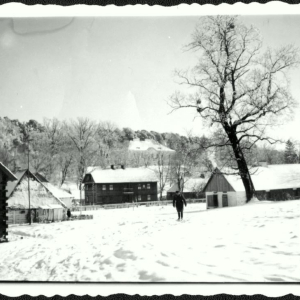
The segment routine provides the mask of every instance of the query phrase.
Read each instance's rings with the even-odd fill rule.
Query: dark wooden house
[[[157,201],[157,177],[154,171],[146,168],[126,168],[123,166],[120,168],[116,168],[113,166],[109,169],[92,168],[91,171],[86,174],[83,180],[85,191],[85,205],[93,205],[119,203],[146,202],[147,201]]]
[[[256,197],[260,200],[280,201],[285,200],[300,199],[300,164],[284,164],[280,165],[268,165],[251,168],[251,177],[255,190]],[[246,193],[240,176],[236,175],[230,175],[231,170],[221,171],[217,169],[211,176],[203,190],[206,195],[207,208],[221,207],[242,205],[246,203]]]
[[[16,181],[17,179],[15,175],[7,168],[0,162],[0,242],[5,241],[7,241],[8,216],[7,201],[8,198],[6,192],[7,194],[7,182],[10,181]]]

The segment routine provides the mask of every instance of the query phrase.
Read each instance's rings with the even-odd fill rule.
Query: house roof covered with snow
[[[87,176],[89,173],[92,177],[95,183],[117,183],[140,182],[157,182],[157,175],[153,170],[143,167],[139,168],[129,168],[121,169],[123,168],[115,169],[108,169],[92,168],[88,168],[88,172],[85,177],[83,181],[85,183],[89,181]]]
[[[0,162],[0,172],[4,173],[8,181],[13,181],[17,180],[16,176],[4,165]]]
[[[65,191],[60,188],[55,186],[48,182],[43,182],[43,185],[46,186],[51,193],[58,198],[64,200],[62,199],[70,198],[74,198],[74,196],[70,193]]]
[[[295,188],[300,188],[300,164],[282,164],[280,165],[270,165],[263,167],[255,167],[251,169],[251,177],[255,190],[259,191],[264,190],[273,190]],[[225,178],[235,191],[245,191],[241,178],[237,175],[226,175],[224,170],[223,175]],[[229,173],[227,169],[226,173]]]
[[[183,193],[200,191],[199,190],[199,186],[202,189],[208,180],[207,178],[190,178],[185,182],[183,190]],[[176,192],[178,189],[179,191],[177,183],[174,183],[167,192],[170,193]]]
[[[36,173],[34,174],[39,181],[43,183],[43,185],[47,187],[50,192],[56,197],[60,199],[73,198],[75,197],[70,193],[50,183],[44,176],[39,173]]]
[[[12,192],[15,188],[23,176],[26,172],[26,170],[21,172],[16,172],[15,175],[17,179],[17,181],[12,182],[8,182],[7,185],[6,190],[7,188],[7,197],[11,197],[10,196]]]
[[[164,152],[175,153],[175,150],[173,150],[161,144],[154,140],[148,139],[143,140],[143,141],[139,139],[134,139],[134,140],[129,142],[129,145],[128,150],[131,151],[147,151],[154,150],[158,152],[160,151]]]
[[[28,173],[29,175],[30,197],[30,204],[31,208],[38,208],[44,205],[57,205],[61,208],[66,207],[63,201],[62,201],[57,197],[29,170],[24,171],[16,173],[17,181],[12,182],[8,182],[7,189],[8,207],[27,208],[29,207],[28,188]]]

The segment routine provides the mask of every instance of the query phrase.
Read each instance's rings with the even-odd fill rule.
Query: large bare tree
[[[154,166],[148,167],[153,170],[157,176],[158,182],[159,200],[163,200],[163,193],[167,183],[170,182],[172,162],[172,156],[174,155],[167,152],[159,151],[153,160]]]
[[[75,158],[77,166],[77,179],[79,183],[81,189],[81,183],[85,172],[90,163],[94,160],[94,157],[97,153],[96,145],[95,140],[95,136],[97,128],[97,124],[93,121],[92,121],[87,118],[77,118],[76,121],[71,121],[70,124],[65,124],[67,133],[74,146],[76,150],[76,154]]]
[[[171,165],[172,181],[177,184],[179,192],[183,192],[185,184],[193,174],[199,165],[201,154],[201,149],[197,148],[197,144],[193,142],[194,138],[188,132],[189,137],[185,137],[183,136],[177,141],[175,146],[176,154],[172,156],[171,161]]]
[[[244,152],[252,148],[254,144],[260,141],[275,142],[267,135],[267,130],[270,125],[274,124],[280,115],[286,114],[294,107],[294,101],[289,90],[289,81],[286,73],[298,64],[298,50],[292,45],[288,45],[275,50],[267,49],[262,53],[262,45],[259,33],[255,28],[246,26],[240,22],[237,16],[212,16],[201,18],[192,37],[192,41],[187,48],[201,54],[195,67],[189,71],[175,71],[181,83],[196,88],[191,94],[187,95],[180,92],[175,92],[169,101],[174,110],[185,107],[194,108],[203,119],[207,121],[207,125],[223,129],[226,138],[210,146],[231,148],[238,170],[244,185],[248,202],[253,197],[254,189]]]

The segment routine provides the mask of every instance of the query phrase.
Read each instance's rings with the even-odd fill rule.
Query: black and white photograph
[[[300,283],[300,117],[300,14],[247,14],[246,8],[243,13],[175,15],[142,15],[18,17],[0,17],[0,24],[0,256],[0,282],[150,283]]]

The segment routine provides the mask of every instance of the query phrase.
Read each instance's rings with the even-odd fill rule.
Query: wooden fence
[[[159,206],[172,205],[173,200],[163,200],[161,201],[152,201],[144,202],[124,203],[114,204],[94,205],[90,205],[73,207],[72,206],[71,211],[89,211],[103,209],[107,209],[126,208],[142,206],[150,207],[151,206]],[[205,203],[206,199],[204,198],[200,198],[202,199],[186,199],[187,203]]]

